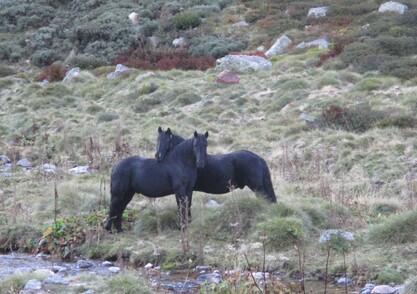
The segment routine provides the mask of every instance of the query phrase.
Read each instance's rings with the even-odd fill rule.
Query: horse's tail
[[[263,187],[266,199],[271,202],[276,204],[277,200],[273,187],[271,179],[271,177],[269,169],[265,161],[263,160],[262,168],[263,170]]]

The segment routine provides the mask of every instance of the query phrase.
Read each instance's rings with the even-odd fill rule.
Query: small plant
[[[63,80],[67,71],[67,68],[61,63],[55,63],[46,67],[43,71],[38,77],[37,80],[40,81],[46,80],[51,83],[54,82]]]
[[[198,27],[202,22],[201,18],[195,13],[191,12],[184,12],[176,15],[172,18],[176,29],[179,30],[184,30]]]

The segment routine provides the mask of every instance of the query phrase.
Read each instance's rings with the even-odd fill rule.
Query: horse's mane
[[[178,135],[171,133],[172,134],[171,143],[172,148],[173,148],[178,145],[186,139]],[[170,150],[171,152],[171,149]]]
[[[176,147],[171,150],[170,149],[171,156],[177,156],[181,154],[190,154],[190,149],[192,152],[193,148],[193,138],[187,139],[185,139],[179,136],[176,137],[180,137],[179,138],[176,144],[173,143],[173,147]],[[173,140],[174,138],[175,134],[174,136],[173,134]]]

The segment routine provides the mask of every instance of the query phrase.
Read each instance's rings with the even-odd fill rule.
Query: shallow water
[[[101,261],[90,261],[94,264],[92,267],[81,269],[77,267],[76,262],[63,262],[40,258],[30,254],[14,253],[8,254],[0,255],[0,280],[4,279],[12,275],[20,273],[30,272],[41,269],[51,269],[56,266],[61,266],[67,268],[66,274],[72,276],[85,272],[93,272],[102,276],[111,276],[107,267],[103,266]],[[160,289],[163,289],[163,293],[185,293],[190,294],[199,293],[199,284],[197,281],[198,272],[192,271],[177,270],[179,271],[154,272],[152,275],[152,271],[146,271],[150,281]],[[324,282],[315,280],[306,280],[305,293],[312,294],[324,293]],[[328,283],[326,294],[341,294],[346,292],[345,287],[337,287]],[[282,283],[294,291],[290,293],[301,293],[299,283],[283,280]],[[347,293],[351,293],[355,291],[361,291],[350,286]]]

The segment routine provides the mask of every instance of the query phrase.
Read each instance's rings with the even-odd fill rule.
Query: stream
[[[17,253],[8,254],[0,255],[0,280],[3,280],[10,276],[21,273],[26,273],[38,270],[51,270],[59,274],[72,283],[77,283],[77,275],[84,273],[94,274],[106,277],[110,277],[116,275],[118,271],[114,270],[119,268],[110,263],[101,261],[91,260],[85,261],[81,260],[81,262],[85,262],[89,265],[84,267],[80,261],[70,262],[65,262],[49,260],[49,257],[45,258],[29,254]],[[198,293],[201,284],[205,281],[214,281],[221,278],[219,274],[213,273],[201,274],[197,271],[161,271],[141,268],[140,271],[145,272],[148,279],[154,288],[162,290],[160,293],[184,293],[189,294]],[[306,293],[324,293],[324,282],[316,280],[306,280]],[[345,287],[337,287],[333,285],[328,285],[327,294],[333,294],[346,293]],[[294,285],[290,288],[299,288],[294,281],[283,281],[287,286]],[[347,293],[354,293],[361,290],[350,287]]]

